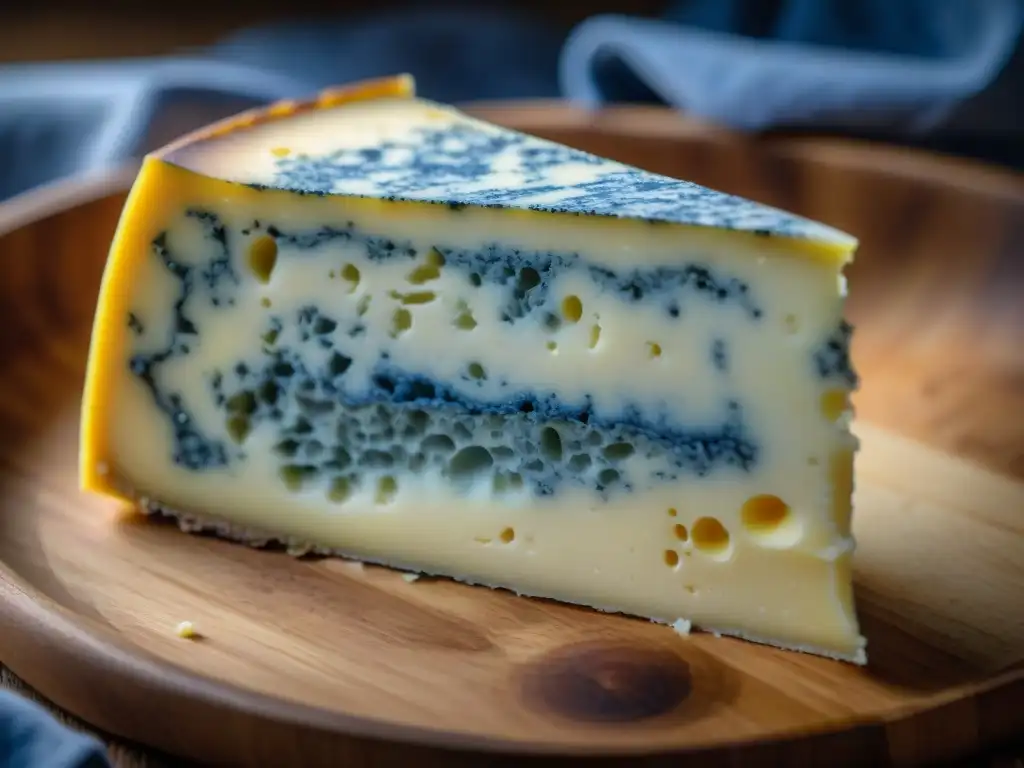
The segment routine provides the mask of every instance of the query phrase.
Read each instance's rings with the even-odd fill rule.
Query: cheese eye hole
[[[392,326],[391,335],[396,338],[403,333],[409,330],[412,326],[412,316],[409,310],[404,308],[399,308],[394,311],[392,318]]]
[[[749,531],[760,534],[766,534],[776,531],[787,522],[790,514],[790,507],[780,498],[773,495],[760,495],[749,498],[743,505],[741,509],[741,517],[744,527]]]
[[[506,528],[502,530],[499,537],[502,542],[507,544],[512,543],[515,539],[516,535],[514,529],[510,527],[506,527]]]
[[[472,445],[463,448],[453,455],[449,462],[448,470],[451,477],[457,479],[471,479],[477,475],[490,469],[494,463],[493,456],[484,446]]]
[[[517,288],[520,293],[524,294],[541,284],[541,278],[539,273],[532,267],[525,267],[520,271],[519,275]]]
[[[427,282],[440,278],[440,270],[445,262],[444,256],[436,249],[432,249],[427,255],[424,263],[414,269],[407,277],[408,282],[415,285],[421,285]]]
[[[327,496],[332,502],[341,503],[347,500],[351,494],[352,490],[352,483],[347,477],[339,476],[332,479],[327,492]]]
[[[666,565],[671,568],[677,567],[680,559],[678,553],[674,550],[668,549],[670,550],[665,550],[663,557]]]
[[[820,406],[823,416],[829,421],[837,421],[847,409],[849,400],[848,393],[844,390],[828,390],[821,395]]]
[[[398,486],[396,479],[392,476],[386,475],[379,478],[377,485],[377,491],[375,499],[378,504],[382,505],[390,503],[394,498],[397,492]]]
[[[258,281],[265,284],[269,282],[277,261],[278,249],[275,239],[267,235],[262,235],[254,240],[249,246],[249,268]]]
[[[591,328],[590,332],[589,345],[589,349],[595,349],[600,341],[601,333],[601,326],[595,323]]]
[[[566,320],[573,323],[578,322],[582,317],[583,309],[581,300],[576,295],[571,295],[562,300],[562,313]]]
[[[542,431],[540,437],[539,446],[541,454],[549,461],[554,462],[561,462],[563,455],[563,447],[560,433],[555,429],[551,427],[545,427]]]
[[[605,458],[611,461],[620,461],[629,458],[635,451],[635,447],[629,442],[620,441],[606,445],[602,452]]]
[[[348,283],[349,283],[349,291],[351,292],[355,291],[359,284],[361,278],[361,274],[358,268],[354,265],[349,263],[344,265],[340,272],[340,277]]]
[[[689,534],[685,525],[680,524],[676,524],[673,529],[674,534],[678,540],[685,542],[689,540]]]
[[[494,473],[492,480],[492,490],[495,495],[500,495],[521,490],[524,483],[522,475],[517,472],[499,470]]]
[[[436,299],[436,294],[432,291],[418,291],[402,294],[393,290],[390,294],[392,298],[397,300],[404,305],[417,305],[428,304]]]
[[[694,546],[700,551],[707,554],[722,554],[728,550],[730,543],[730,534],[720,521],[712,517],[701,517],[695,521],[692,527],[691,536]]]
[[[471,331],[477,326],[472,310],[467,302],[459,300],[457,307],[457,313],[454,322],[455,327],[460,330]]]

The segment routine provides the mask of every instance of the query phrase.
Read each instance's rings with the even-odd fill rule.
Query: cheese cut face
[[[83,409],[82,486],[176,517],[186,530],[209,529],[236,540],[266,540],[663,621],[862,663],[866,656],[853,605],[851,511],[855,441],[849,430],[849,394],[857,382],[849,360],[842,271],[856,245],[848,235],[779,211],[500,128],[415,97],[409,77],[395,77],[325,93],[315,101],[280,104],[215,125],[147,157],[126,205],[106,268],[94,329]]]

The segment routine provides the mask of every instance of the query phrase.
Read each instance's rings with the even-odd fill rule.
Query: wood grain
[[[645,765],[913,765],[971,754],[1024,731],[1024,366],[1021,243],[1024,185],[1019,178],[971,165],[850,144],[819,141],[752,141],[646,110],[616,110],[596,115],[529,105],[517,110],[479,107],[488,117],[643,166],[790,208],[857,233],[864,243],[851,277],[851,316],[859,326],[853,353],[865,381],[857,403],[862,444],[857,495],[858,599],[872,663],[865,669],[700,634],[684,639],[649,623],[428,579],[409,584],[396,573],[337,560],[302,561],[179,532],[129,515],[76,490],[77,410],[96,288],[131,169],[126,174],[67,183],[0,207],[0,309],[0,574],[0,659],[46,696],[100,728],[187,757],[218,763],[285,765],[409,763],[444,766],[511,763],[524,752],[596,763],[627,753]],[[193,620],[204,637],[189,643],[174,636],[175,624]]]

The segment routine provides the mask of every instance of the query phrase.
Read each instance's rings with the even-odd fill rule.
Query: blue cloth
[[[153,148],[148,129],[170,113],[193,115],[192,125],[179,125],[179,133],[266,101],[311,94],[321,88],[367,77],[406,72],[415,73],[420,94],[446,102],[483,98],[557,97],[557,68],[563,34],[496,2],[488,8],[424,8],[348,21],[327,20],[321,23],[281,24],[246,30],[232,35],[200,57],[169,57],[89,63],[0,66],[0,199],[70,174],[96,171]]]
[[[311,93],[322,87],[362,78],[406,71],[415,74],[422,95],[442,101],[562,96],[593,107],[609,101],[658,101],[741,130],[814,127],[850,132],[873,130],[894,141],[941,136],[944,130],[970,135],[986,146],[1008,136],[1019,150],[1020,89],[1024,76],[1019,40],[1024,22],[1023,0],[676,0],[660,20],[604,15],[583,21],[564,42],[560,32],[499,3],[469,3],[459,7],[423,8],[341,22],[281,24],[237,32],[202,55],[70,64],[17,65],[0,68],[0,200],[71,174],[101,170],[171,139],[150,132],[168,114],[188,114],[192,124],[178,123],[180,132],[266,101]],[[105,765],[99,745],[56,724],[42,709],[9,694],[0,694],[0,767],[21,768]]]
[[[4,768],[109,768],[104,747],[98,741],[63,726],[57,721],[40,705],[7,691],[0,691],[0,765]]]
[[[1024,3],[1017,0],[780,0],[680,0],[667,13],[672,22],[602,15],[585,21],[569,36],[561,60],[561,82],[567,96],[594,106],[609,100],[644,101],[651,93],[670,105],[733,127],[750,130],[827,124],[849,128],[886,127],[894,135],[934,131],[955,109],[989,85],[1014,54],[1024,21]],[[1016,130],[1021,112],[1008,109],[1000,118],[999,128]]]

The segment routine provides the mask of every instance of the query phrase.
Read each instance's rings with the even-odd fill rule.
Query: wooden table
[[[146,747],[134,744],[97,732],[87,724],[55,707],[37,694],[0,663],[0,687],[12,690],[18,694],[42,703],[59,721],[72,728],[90,734],[103,741],[107,746],[109,759],[114,768],[170,768],[183,765],[179,759],[164,755]],[[1024,742],[1017,747],[999,751],[995,754],[976,758],[955,765],[951,764],[948,768],[1024,768]]]

